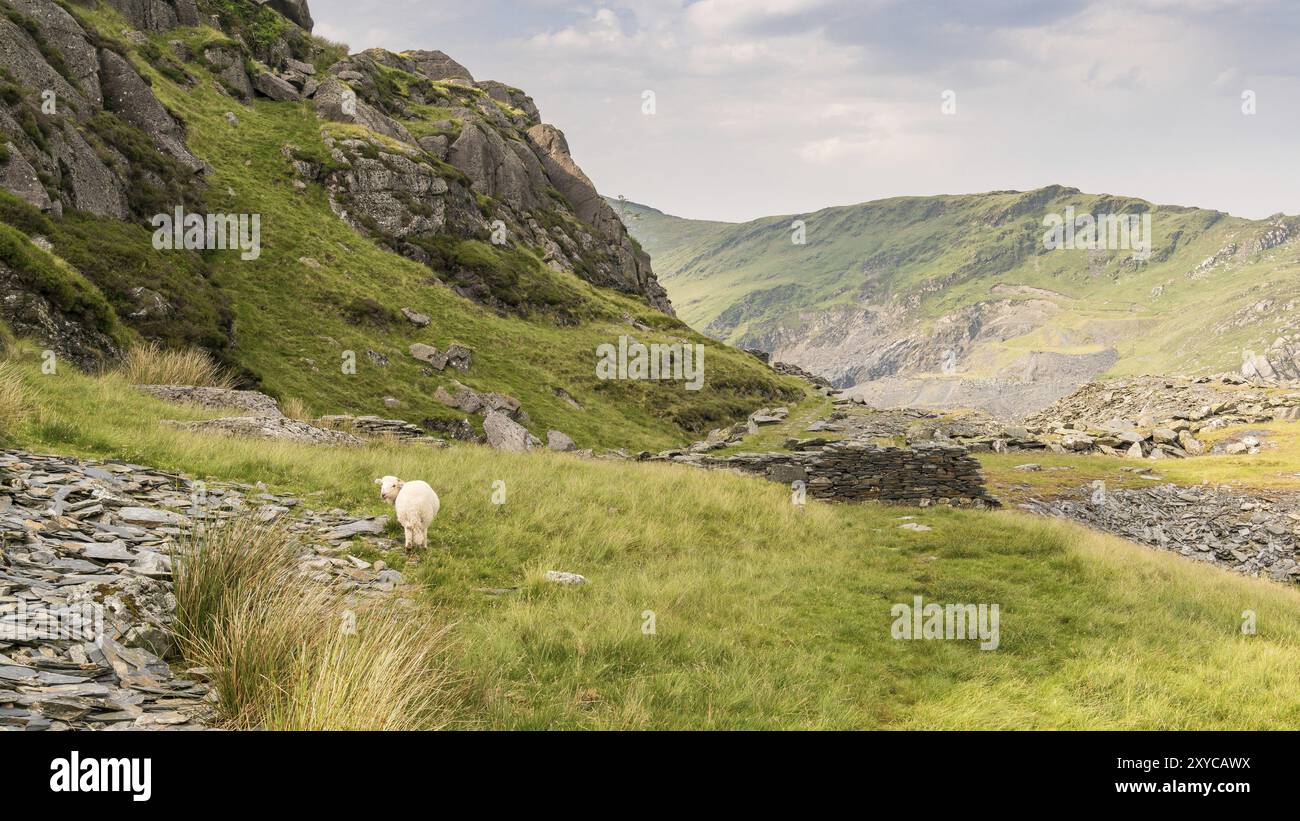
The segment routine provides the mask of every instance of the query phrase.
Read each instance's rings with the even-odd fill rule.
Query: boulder
[[[573,439],[563,432],[556,430],[549,430],[547,434],[547,447],[551,450],[565,452],[575,451],[578,449]]]
[[[299,91],[288,81],[268,70],[264,70],[257,73],[252,83],[254,89],[259,93],[275,101],[297,101],[301,99]]]
[[[428,315],[417,312],[409,308],[405,307],[401,309],[401,313],[414,325],[421,328],[426,327],[431,324],[431,319]]]
[[[439,81],[455,79],[467,80],[472,83],[474,78],[467,69],[444,53],[436,50],[415,50],[403,54],[413,65],[416,72],[432,80]]]
[[[568,586],[572,586],[588,584],[589,580],[585,577],[579,574],[568,572],[551,570],[546,572],[544,577],[547,582]]]
[[[488,412],[484,419],[483,425],[488,444],[495,449],[510,452],[522,453],[530,450],[532,437],[528,430],[512,420],[503,413],[493,410]]]
[[[422,343],[414,343],[409,346],[409,352],[412,357],[416,359],[430,364],[439,370],[442,370],[446,363],[445,355],[441,355],[436,347]]]
[[[269,6],[280,13],[301,28],[308,32],[312,31],[314,23],[309,10],[307,0],[255,0],[255,2]]]

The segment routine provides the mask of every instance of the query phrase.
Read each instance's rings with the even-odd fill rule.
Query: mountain
[[[251,3],[226,0],[1,1],[0,12],[0,321],[83,369],[105,368],[140,341],[206,349],[239,374],[245,386],[304,401],[316,412],[396,415],[444,432],[462,431],[466,412],[436,398],[459,391],[458,381],[479,392],[506,394],[523,404],[519,418],[543,438],[548,428],[566,431],[582,446],[666,447],[744,417],[756,407],[802,395],[796,384],[749,356],[703,338],[678,320],[644,253],[571,156],[562,131],[544,121],[527,93],[500,82],[480,80],[442,51],[359,52],[311,35],[312,15],[302,0]],[[690,393],[679,383],[598,380],[596,347],[628,335],[640,341],[707,345],[706,387]],[[415,345],[470,348],[473,366],[455,371],[441,357]],[[159,225],[189,215],[206,221],[194,242]],[[208,247],[230,217],[250,247]]]
[[[1300,290],[1300,218],[1279,216],[1252,221],[1205,209],[1152,204],[1143,200],[1051,186],[1033,191],[889,199],[735,224],[682,219],[639,204],[610,200],[651,258],[681,317],[698,330],[732,344],[763,349],[881,404],[981,408],[1015,418],[1042,407],[1093,377],[1147,373],[1196,375],[1243,368],[1247,375],[1294,378],[1300,374],[1300,324],[1292,316]],[[1071,215],[1150,217],[1150,256],[1133,249],[1045,248],[1046,219]],[[796,221],[803,223],[804,244],[794,242]]]

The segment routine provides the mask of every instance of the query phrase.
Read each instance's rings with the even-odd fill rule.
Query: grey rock
[[[490,410],[484,417],[483,427],[488,444],[495,449],[504,451],[520,453],[527,452],[531,447],[532,438],[527,429],[512,420],[505,414],[495,410]]]
[[[255,91],[275,101],[296,101],[302,98],[299,91],[288,81],[268,70],[263,70],[256,74],[252,81],[252,85]]]
[[[584,585],[590,583],[587,578],[579,574],[568,572],[551,570],[546,572],[544,579],[548,582],[565,586],[571,586]]]
[[[563,432],[556,430],[549,430],[547,434],[547,447],[551,450],[565,452],[575,451],[578,449],[576,444],[573,439]]]

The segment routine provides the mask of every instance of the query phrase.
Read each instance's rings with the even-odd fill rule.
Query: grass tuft
[[[285,528],[239,518],[212,527],[175,553],[174,585],[177,607],[174,630],[186,659],[212,669],[211,678],[219,696],[219,717],[230,728],[345,730],[370,729],[435,729],[446,725],[456,693],[445,670],[446,628],[436,625],[431,611],[399,611],[383,605],[357,606],[300,576],[294,563],[300,545]]]
[[[311,422],[316,418],[311,409],[304,400],[299,397],[289,397],[280,403],[283,415],[289,418],[301,421]]]
[[[160,384],[201,386],[231,389],[236,387],[235,378],[212,360],[206,352],[196,349],[166,349],[156,343],[149,342],[134,346],[127,353],[119,369],[120,375],[132,385]]]
[[[10,438],[15,432],[19,424],[30,414],[32,398],[17,367],[8,362],[0,362],[0,441]]]

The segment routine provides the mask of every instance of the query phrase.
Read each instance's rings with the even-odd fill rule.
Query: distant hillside
[[[709,335],[738,345],[759,347],[847,386],[871,384],[862,391],[886,404],[974,405],[1014,416],[1043,405],[1094,374],[1203,373],[1239,369],[1246,351],[1255,353],[1251,368],[1294,377],[1300,370],[1289,336],[1298,330],[1293,310],[1300,291],[1300,219],[1288,216],[1253,222],[1216,212],[1052,186],[1034,191],[891,199],[737,224],[684,220],[638,204],[612,202],[646,251],[682,318]],[[1151,214],[1151,258],[1141,262],[1132,250],[1044,249],[1044,217],[1073,207],[1075,214]],[[791,242],[794,220],[805,223],[806,245]]]

